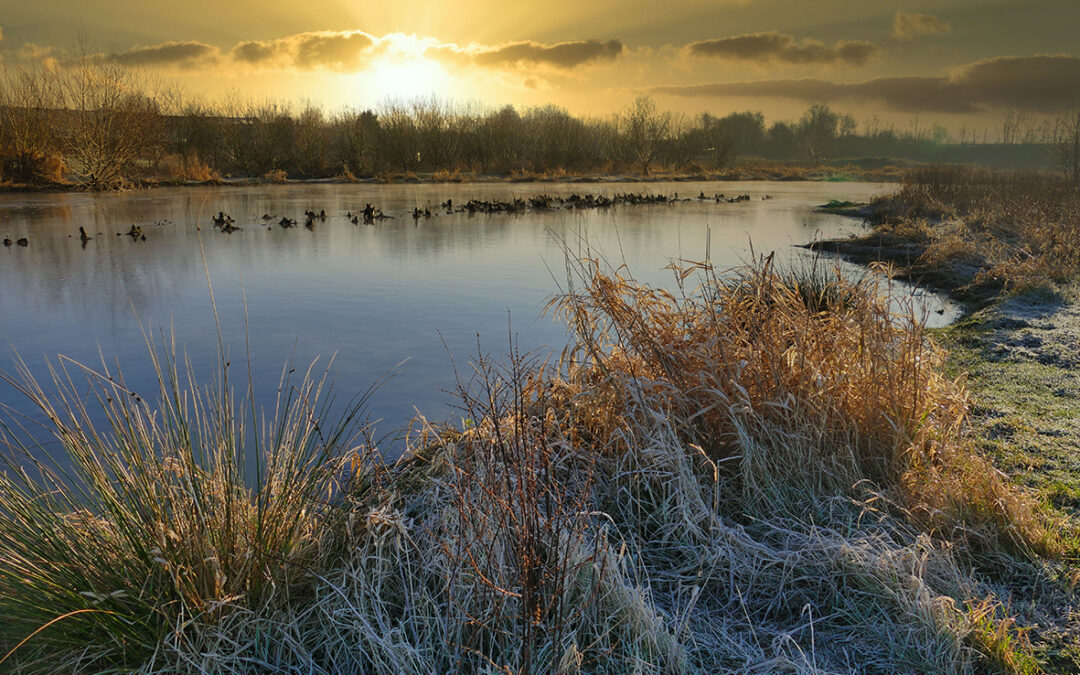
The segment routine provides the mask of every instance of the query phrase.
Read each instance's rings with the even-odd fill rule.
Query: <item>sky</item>
[[[329,109],[376,107],[390,101],[432,96],[461,105],[518,107],[553,104],[580,115],[607,115],[644,93],[655,97],[660,107],[689,114],[761,109],[769,119],[793,118],[812,103],[824,102],[863,121],[875,116],[894,124],[939,122],[948,126],[989,124],[1006,114],[1052,115],[1080,101],[1080,0],[943,0],[915,3],[886,0],[545,0],[463,0],[459,2],[327,0],[194,0],[156,3],[143,0],[0,0],[0,58],[6,67],[42,64],[59,68],[73,54],[76,33],[85,35],[96,58],[129,66],[149,78],[211,101],[229,98],[315,102]]]

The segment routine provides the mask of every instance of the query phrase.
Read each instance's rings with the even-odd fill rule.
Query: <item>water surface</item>
[[[738,265],[755,253],[777,252],[782,258],[806,254],[794,245],[859,231],[859,222],[812,209],[831,199],[860,201],[890,189],[887,185],[855,183],[741,183],[369,185],[320,184],[159,189],[115,194],[0,194],[0,237],[28,237],[29,246],[0,249],[0,369],[12,372],[16,352],[39,376],[47,376],[46,361],[62,354],[87,363],[119,360],[130,388],[153,394],[154,382],[142,331],[171,332],[200,372],[211,373],[219,345],[206,277],[209,273],[226,348],[232,361],[245,361],[245,329],[250,336],[251,362],[260,400],[270,407],[282,366],[289,358],[300,364],[333,357],[339,395],[349,398],[404,361],[372,400],[368,412],[385,432],[402,427],[418,411],[435,420],[452,418],[453,360],[462,372],[478,348],[495,355],[506,352],[510,332],[517,334],[521,349],[560,350],[568,340],[565,328],[539,313],[564,279],[564,241],[575,255],[601,255],[611,264],[625,263],[641,281],[671,286],[672,274],[663,268],[673,259],[704,259],[707,239],[712,262],[720,268]],[[458,205],[471,198],[505,200],[542,194],[611,194],[632,191],[696,197],[699,193],[750,194],[750,201],[733,204],[694,199],[673,204],[491,215],[446,214],[439,205],[450,197]],[[370,202],[395,217],[372,225],[353,225],[343,214],[362,210]],[[276,227],[282,215],[302,221],[306,209],[326,211],[328,218],[311,229]],[[928,318],[941,323],[956,315],[956,307],[928,295]],[[231,215],[243,229],[228,235],[214,230],[210,218],[220,210]],[[25,414],[32,411],[12,388],[0,383],[0,403]],[[416,221],[410,216],[414,206],[430,206],[436,216]],[[143,227],[145,242],[120,235],[134,224]],[[94,237],[83,247],[77,234],[81,225]]]

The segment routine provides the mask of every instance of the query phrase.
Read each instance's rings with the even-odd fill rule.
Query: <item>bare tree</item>
[[[316,177],[323,176],[326,171],[327,150],[329,143],[328,126],[321,109],[312,104],[308,104],[301,112],[296,121],[296,165],[302,175],[309,177]]]
[[[225,116],[221,125],[223,139],[229,151],[233,165],[243,173],[250,176],[261,175],[273,170],[282,170],[288,167],[295,155],[296,135],[295,123],[287,106],[279,102],[268,100],[261,103],[243,103],[235,94],[224,105]]]
[[[507,105],[497,111],[488,114],[480,120],[476,132],[475,158],[479,164],[482,173],[492,169],[505,174],[520,167],[523,122],[521,117],[513,106]]]
[[[727,166],[735,156],[738,148],[737,135],[739,125],[731,122],[741,122],[743,117],[739,115],[730,115],[725,118],[717,118],[707,113],[703,113],[698,117],[698,122],[701,136],[701,150],[709,168],[716,169],[721,169]],[[754,130],[760,132],[760,125],[764,120],[759,116],[756,120],[759,125]]]
[[[121,66],[104,61],[91,52],[87,39],[77,37],[76,55],[65,67],[60,81],[64,101],[70,113],[66,143],[66,149],[76,181],[94,189],[114,188],[126,182],[160,114],[156,101],[145,93],[145,87],[134,74]]]
[[[379,114],[382,144],[381,149],[387,163],[391,166],[404,172],[414,171],[418,169],[422,158],[419,134],[416,123],[408,107],[401,103],[387,102]]]
[[[800,149],[804,156],[815,163],[821,163],[828,155],[836,138],[841,119],[827,104],[814,104],[803,115],[797,127],[797,133]]]
[[[642,95],[620,114],[620,125],[628,154],[634,163],[640,167],[642,175],[648,175],[650,165],[655,162],[671,132],[672,118],[670,112],[660,112],[651,96]]]
[[[414,122],[421,155],[421,164],[429,170],[452,169],[460,156],[461,147],[459,134],[455,133],[459,129],[452,127],[453,111],[435,96],[427,98],[417,98],[410,103],[411,115]]]
[[[374,173],[377,160],[377,151],[380,131],[378,119],[372,111],[365,110],[361,112],[345,111],[335,116],[331,123],[333,138],[333,146],[337,153],[337,159],[342,168],[358,176],[365,176]]]

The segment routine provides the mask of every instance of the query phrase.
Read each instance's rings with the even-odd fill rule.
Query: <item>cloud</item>
[[[433,39],[395,33],[378,37],[359,30],[306,32],[267,40],[244,40],[226,50],[198,41],[171,41],[149,46],[136,46],[123,51],[93,55],[96,59],[128,66],[140,65],[164,68],[218,68],[228,64],[263,69],[288,70],[329,70],[345,72],[362,70],[377,56],[385,54],[414,58],[424,55],[468,67],[475,66],[509,71],[525,65],[539,65],[568,70],[590,63],[615,60],[626,52],[624,44],[616,39],[605,41],[594,39],[547,44],[530,41],[511,42],[495,45],[470,44],[466,47]]]
[[[794,64],[841,64],[861,66],[880,51],[877,46],[865,41],[839,41],[832,46],[810,39],[805,39],[800,42],[790,35],[772,31],[694,42],[685,47],[687,53],[695,56],[720,58],[767,63],[773,61]]]
[[[352,70],[361,68],[372,55],[377,41],[373,37],[361,31],[324,31],[302,33],[267,41],[252,40],[238,43],[229,53],[234,61],[254,66],[275,67],[294,67],[307,70],[321,68],[336,70]]]
[[[616,39],[605,41],[591,39],[587,40],[546,44],[530,41],[514,42],[491,46],[473,44],[463,48],[455,44],[433,44],[426,47],[424,54],[460,65],[474,65],[492,68],[510,68],[523,65],[544,65],[565,70],[571,69],[594,62],[616,60],[626,51],[623,43]]]
[[[43,60],[52,55],[54,51],[53,47],[49,46],[40,46],[31,42],[26,42],[18,49],[18,54],[19,58],[29,60]]]
[[[141,65],[167,67],[192,68],[216,64],[220,55],[217,47],[196,41],[169,41],[157,45],[149,46],[137,46],[124,51],[106,54],[101,56],[103,60],[127,66]]]
[[[1038,55],[1026,57],[996,57],[952,68],[945,76],[882,77],[855,83],[836,83],[818,79],[795,79],[752,81],[681,86],[659,86],[648,89],[651,93],[690,97],[763,97],[791,99],[811,103],[826,101],[849,100],[881,103],[890,110],[907,112],[972,113],[990,108],[1005,107],[1044,113],[1057,112],[1076,104],[1080,90],[1080,57],[1065,55]]]
[[[951,25],[934,15],[927,14],[904,12],[900,11],[895,14],[892,25],[892,37],[897,40],[904,41],[911,41],[921,36],[927,36],[942,37],[951,32]]]
[[[493,67],[500,67],[505,65],[542,64],[564,69],[569,69],[592,62],[614,60],[623,54],[625,48],[622,42],[618,40],[603,41],[592,39],[582,41],[564,42],[547,45],[530,41],[509,43],[492,47],[484,48],[473,53],[476,64]]]

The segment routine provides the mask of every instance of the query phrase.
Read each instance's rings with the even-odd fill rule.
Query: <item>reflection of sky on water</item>
[[[637,184],[293,185],[232,188],[171,188],[116,194],[0,195],[0,237],[29,237],[31,246],[0,251],[0,369],[12,372],[14,350],[44,378],[44,358],[63,354],[88,363],[119,359],[131,388],[147,392],[153,382],[139,322],[156,332],[173,330],[178,344],[205,373],[215,363],[217,343],[203,263],[204,255],[232,360],[244,361],[244,295],[256,386],[270,407],[283,362],[291,357],[300,364],[334,355],[340,397],[347,400],[400,361],[408,360],[374,398],[369,411],[384,431],[403,425],[417,408],[431,419],[446,418],[454,379],[448,348],[461,370],[480,345],[491,354],[507,351],[508,314],[523,349],[563,347],[566,330],[539,313],[565,271],[561,238],[576,254],[601,254],[612,264],[626,263],[640,281],[671,285],[671,273],[663,269],[673,258],[702,259],[708,232],[713,263],[723,269],[749,259],[751,242],[756,253],[775,251],[782,257],[803,255],[791,245],[859,230],[858,222],[811,210],[829,199],[865,200],[888,186],[846,183]],[[458,205],[470,198],[505,199],[539,194],[631,192],[750,195],[752,201],[736,204],[694,200],[677,204],[507,215],[446,215],[438,205],[449,197]],[[304,209],[325,210],[329,218],[311,230],[264,224],[262,214],[303,220]],[[345,211],[359,212],[368,201],[396,217],[373,226],[354,226],[344,218]],[[227,236],[212,229],[210,217],[223,209],[245,229]],[[2,385],[0,402],[27,411],[10,387]],[[144,227],[146,242],[119,235],[134,223]],[[437,217],[413,221],[411,209],[430,205]],[[97,237],[83,249],[78,238],[79,225]]]

